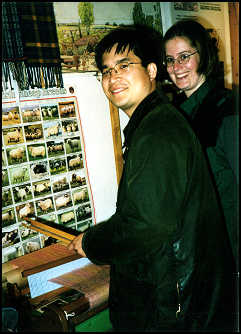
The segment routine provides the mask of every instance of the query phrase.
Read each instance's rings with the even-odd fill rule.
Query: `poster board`
[[[65,93],[59,94],[42,95],[44,90],[36,90],[31,93],[40,96],[20,96],[19,100],[15,98],[4,99],[2,103],[3,108],[2,119],[2,157],[3,161],[2,170],[3,189],[2,194],[3,205],[2,216],[3,237],[2,246],[2,263],[48,245],[48,237],[21,226],[25,214],[37,216],[82,231],[89,226],[109,218],[114,213],[117,190],[117,176],[115,152],[113,139],[110,106],[102,91],[99,83],[93,74],[75,74],[64,74]],[[116,117],[116,132],[115,139],[119,132],[117,113]]]

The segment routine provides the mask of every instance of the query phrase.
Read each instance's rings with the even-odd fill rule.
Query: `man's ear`
[[[151,81],[155,80],[157,73],[157,67],[155,63],[149,63],[147,67],[147,72],[148,70],[149,76]]]

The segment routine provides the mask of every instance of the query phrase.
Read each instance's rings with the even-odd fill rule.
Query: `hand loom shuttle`
[[[66,244],[68,244],[77,236],[82,232],[80,232],[52,222],[47,221],[41,218],[34,216],[30,218],[28,217],[24,217],[24,220],[30,224],[23,223],[23,225],[27,227],[37,231],[43,234],[50,236],[55,239],[60,240]]]

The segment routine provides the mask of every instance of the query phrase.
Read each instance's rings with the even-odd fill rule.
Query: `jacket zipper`
[[[177,287],[178,301],[178,308],[176,312],[176,318],[178,319],[179,316],[181,312],[181,307],[180,300],[181,302],[180,295],[180,291],[179,284],[177,281]]]

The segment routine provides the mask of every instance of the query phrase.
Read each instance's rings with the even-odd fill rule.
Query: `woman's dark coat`
[[[236,260],[236,265],[238,266],[239,257],[238,244],[239,227],[238,214],[238,121],[237,108],[232,91],[218,86],[218,82],[213,79],[208,79],[202,86],[180,105],[182,112],[186,116],[198,137],[206,153],[212,175],[222,209],[230,239],[231,244],[234,256]]]
[[[220,216],[215,194],[200,144],[184,117],[169,103],[161,92],[155,91],[143,100],[134,112],[125,130],[125,162],[122,178],[119,186],[116,212],[110,219],[91,228],[84,234],[82,247],[89,259],[97,264],[111,264],[109,305],[110,317],[114,328],[119,331],[133,331],[202,330],[220,328],[217,320],[223,320],[223,326],[227,326],[232,310],[233,284],[232,280],[233,264],[225,227]]]

